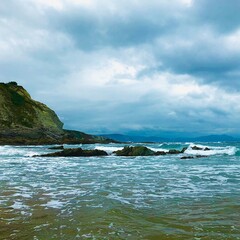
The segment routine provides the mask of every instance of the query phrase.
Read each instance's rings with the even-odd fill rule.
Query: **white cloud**
[[[196,128],[211,131],[215,129],[229,129],[233,126],[237,126],[240,112],[239,78],[240,74],[239,65],[240,60],[239,55],[239,28],[227,33],[218,32],[211,24],[207,24],[205,18],[202,23],[193,15],[197,2],[188,0],[160,1],[156,0],[150,1],[70,0],[29,0],[19,5],[17,13],[6,14],[17,1],[9,1],[4,7],[0,7],[0,21],[1,25],[0,34],[0,65],[1,69],[0,78],[4,81],[16,81],[25,86],[35,98],[49,105],[60,113],[66,121],[68,126],[84,130],[110,129],[115,132],[124,128],[134,129],[155,128],[195,130]]]
[[[62,0],[33,0],[31,1],[41,7],[49,7],[53,8],[57,10],[63,10],[64,6],[64,4]]]

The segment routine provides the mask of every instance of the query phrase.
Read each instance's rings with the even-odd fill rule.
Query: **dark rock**
[[[195,157],[191,156],[184,156],[179,159],[193,159]]]
[[[105,151],[101,150],[93,149],[95,150],[84,150],[81,148],[74,148],[70,149],[64,149],[63,151],[46,154],[35,156],[33,157],[80,157],[78,156],[83,157],[100,156],[105,156],[109,155]]]
[[[196,155],[196,158],[204,158],[209,156],[203,155]]]
[[[187,149],[187,147],[185,147],[181,150],[171,149],[168,151],[168,154],[177,154],[184,153]]]
[[[167,153],[163,151],[159,151],[155,152],[156,157],[157,156],[162,155],[166,155]]]
[[[168,151],[168,154],[179,154],[183,152],[178,150],[172,149]]]
[[[112,153],[114,153],[118,156],[150,156],[155,155],[155,152],[148,148],[144,146],[136,146],[134,147],[126,146],[121,150],[119,150]]]
[[[202,150],[207,151],[211,150],[211,149],[207,147],[203,148],[195,146],[194,147],[193,145],[192,150]]]
[[[193,146],[192,148],[191,146],[192,150],[203,150],[203,148],[195,146]]]
[[[181,151],[181,153],[184,153],[187,149],[187,147],[184,147]]]
[[[208,157],[204,155],[196,155],[195,157],[193,156],[184,156],[179,159],[188,159],[201,158]]]
[[[50,150],[63,150],[64,148],[64,146],[57,146],[48,148]]]

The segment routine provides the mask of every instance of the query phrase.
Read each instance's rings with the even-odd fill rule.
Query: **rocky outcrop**
[[[207,151],[212,150],[207,147],[204,148],[196,146],[191,147],[192,150],[200,150]]]
[[[167,152],[163,151],[156,151],[156,152],[144,146],[136,146],[132,147],[130,146],[126,146],[121,150],[119,150],[112,153],[116,154],[118,156],[151,156],[155,155],[156,156],[170,154],[179,154],[184,153],[187,148],[183,148],[182,150],[178,150],[172,149]]]
[[[64,146],[58,146],[54,147],[51,147],[47,149],[56,150],[63,150],[52,153],[49,153],[41,155],[33,156],[36,157],[81,157],[102,156],[108,156],[108,153],[102,150],[94,149],[88,150],[84,150],[81,148],[68,148],[64,149]],[[176,154],[181,154],[185,152],[186,148],[184,148],[181,150],[176,150],[172,149],[167,152],[161,151],[156,151],[156,152],[144,146],[126,146],[122,149],[114,152],[112,153],[118,156],[155,156],[164,155],[171,154],[169,155]],[[188,155],[180,157],[180,159],[186,159],[203,158],[208,156],[202,155],[198,155],[194,156],[190,155]]]
[[[57,146],[47,148],[50,150],[63,150],[64,148],[64,146],[60,145],[62,146]]]
[[[204,158],[208,156],[202,155],[198,155],[194,156],[184,156],[179,159],[189,159],[200,158]]]
[[[115,151],[114,153],[118,156],[151,156],[155,154],[155,152],[148,148],[144,146],[136,146],[134,147],[126,146],[121,150]]]
[[[0,145],[10,144],[11,145],[25,145],[60,144],[67,143],[71,144],[86,143],[107,143],[112,142],[112,140],[101,137],[89,135],[81,132],[68,130],[63,130],[63,124],[58,117],[56,113],[44,104],[33,100],[28,92],[21,86],[14,82],[8,83],[0,83]]]
[[[166,155],[168,153],[164,151],[157,151],[157,153],[156,151],[154,155],[158,156],[161,155]]]
[[[83,157],[100,156],[105,156],[109,155],[105,151],[101,150],[93,149],[95,150],[84,150],[81,148],[68,148],[70,149],[65,149],[62,151],[46,154],[41,155],[37,156],[33,156],[36,157]]]

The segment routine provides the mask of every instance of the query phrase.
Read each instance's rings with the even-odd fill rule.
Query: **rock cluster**
[[[188,149],[185,147],[181,150],[171,149],[168,151],[153,151],[153,150],[141,145],[139,146],[125,146],[123,149],[112,152],[117,156],[156,156],[170,154],[170,155],[177,154],[182,154]],[[60,145],[62,146],[57,146],[51,147],[48,149],[55,150],[63,150],[61,151],[57,151],[57,152],[40,155],[38,156],[43,157],[70,157],[68,156],[75,157],[79,157],[102,156],[106,156],[109,154],[108,153],[102,150],[95,149],[91,150],[84,150],[81,148],[70,148],[64,149],[64,146]],[[201,155],[198,155],[194,156],[182,156],[181,159],[190,159],[195,158],[208,157],[206,156]]]
[[[208,151],[211,150],[207,147],[203,148],[196,146],[191,147],[192,150],[199,150]]]
[[[45,154],[37,156],[37,155],[33,157],[83,157],[100,156],[106,156],[108,155],[105,151],[101,150],[93,149],[95,150],[84,150],[81,148],[71,148],[67,149],[64,149],[64,150],[52,153]]]
[[[118,156],[154,156],[170,154],[177,154],[184,153],[184,151],[188,148],[183,148],[182,150],[178,150],[172,149],[167,152],[163,151],[156,151],[156,152],[144,146],[126,146],[121,150],[115,151],[114,153]]]

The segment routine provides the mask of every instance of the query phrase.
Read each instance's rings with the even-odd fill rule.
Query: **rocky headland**
[[[83,132],[68,130],[63,129],[63,124],[54,111],[44,104],[32,99],[29,93],[21,86],[14,82],[8,83],[0,83],[0,145],[31,145],[54,144],[69,144],[92,143],[105,143],[114,142],[114,141],[103,137],[95,136],[83,133]]]

